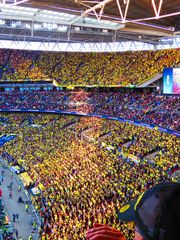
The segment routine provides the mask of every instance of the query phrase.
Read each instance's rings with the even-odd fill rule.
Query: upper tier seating
[[[131,84],[138,85],[153,77],[159,73],[162,72],[165,67],[171,67],[180,66],[180,50],[176,49],[153,51],[140,51],[134,52],[112,53],[56,53],[32,51],[12,50],[4,50],[0,49],[0,80],[20,80],[27,79],[32,80],[55,79],[59,84],[70,85],[72,84],[77,85],[121,85],[125,86]]]

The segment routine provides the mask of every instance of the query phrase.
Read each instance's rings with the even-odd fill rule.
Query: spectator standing
[[[27,213],[29,213],[29,205],[27,204],[26,203],[25,208]]]
[[[13,222],[16,222],[16,214],[14,212],[13,217]]]
[[[17,212],[16,215],[17,222],[19,222],[19,214]]]
[[[9,193],[9,199],[12,199],[12,190],[10,190]]]
[[[19,236],[19,235],[18,231],[19,230],[15,229],[15,233],[17,240]]]

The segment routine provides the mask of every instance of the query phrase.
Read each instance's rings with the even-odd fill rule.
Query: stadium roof
[[[153,45],[164,44],[174,44],[177,38],[179,47],[180,25],[180,7],[179,0],[104,0],[55,0],[0,0],[0,40],[48,42],[69,43],[100,43],[119,42],[123,43],[129,41],[139,42]]]

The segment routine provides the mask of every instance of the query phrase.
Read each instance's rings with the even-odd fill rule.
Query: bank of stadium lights
[[[5,20],[0,19],[0,25],[4,25],[5,24]]]
[[[42,26],[43,24],[43,28],[48,30],[57,29],[57,24],[53,23],[54,24],[48,23],[43,23]]]
[[[15,21],[17,22],[12,22],[11,25],[12,28],[17,28],[21,26],[21,22],[19,21]]]
[[[66,32],[68,28],[67,26],[58,26],[58,31],[62,32]]]
[[[60,25],[73,26],[85,27],[96,28],[115,30],[125,26],[121,24],[106,20],[102,20],[100,21],[95,18],[85,17],[75,15],[62,12],[33,8],[19,6],[9,5],[7,4],[3,5],[0,1],[0,6],[1,10],[0,14],[0,18],[4,20],[20,20],[26,22],[42,23],[46,22],[53,23]]]
[[[64,25],[60,25],[53,23],[37,23],[27,22],[12,20],[13,21],[8,20],[4,20],[0,19],[0,26],[2,26],[4,28],[21,29],[29,29],[27,30],[33,29],[39,31],[37,30],[49,31],[53,31],[66,32],[68,28],[68,27]]]
[[[53,30],[55,31],[66,32],[68,28],[67,26],[55,24],[56,23],[34,23],[32,27],[32,24],[25,24],[25,27],[31,29],[33,27],[34,30],[40,30],[53,31]],[[14,27],[20,26],[18,22],[18,25],[15,25],[15,24],[11,27],[15,26]],[[22,23],[23,25],[23,22]]]
[[[41,23],[43,24],[39,23],[35,23],[33,27],[35,31],[36,30],[43,30],[52,31],[54,30],[62,32],[66,32],[68,28],[67,26],[59,25],[58,25],[54,23]]]
[[[41,30],[42,28],[42,24],[35,23],[33,26],[33,29],[36,30]]]
[[[32,28],[31,25],[32,24],[26,23],[25,26],[26,29],[31,29]]]
[[[43,23],[43,25],[42,25],[44,30],[50,30],[48,31],[55,30],[62,32],[66,32],[68,28],[67,26],[60,25],[53,23]]]

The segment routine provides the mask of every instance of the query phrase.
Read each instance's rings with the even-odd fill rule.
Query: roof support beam
[[[15,6],[26,2],[30,0],[1,0],[2,4],[6,5],[7,4]]]
[[[78,16],[76,17],[72,20],[72,21],[67,24],[69,25],[73,25],[74,24],[83,18],[83,16]]]
[[[104,9],[104,8],[107,4],[112,2],[114,0],[105,0],[97,4],[92,7],[91,7],[83,12],[82,16],[86,16],[91,12],[93,11],[94,12],[98,9]]]
[[[130,0],[104,0],[100,2],[99,2],[93,6],[92,5],[93,2],[88,1],[84,0],[76,0],[74,1],[86,7],[87,8],[82,14],[82,16],[86,16],[91,13],[91,14],[94,13],[94,15],[98,18],[96,19],[101,19],[101,17],[102,17],[106,18],[107,16],[103,14],[104,9],[107,4],[111,4],[110,3],[115,1],[117,3],[117,7],[119,10],[120,16],[118,20],[116,17],[116,21],[122,21],[122,23],[134,22],[138,22],[152,20],[174,16],[180,15],[180,12],[176,12],[164,14],[160,14],[161,10],[162,10],[163,0],[159,0],[159,5],[158,3],[157,5],[155,0],[151,0],[151,4],[154,10],[154,15],[150,17],[133,19],[128,19],[127,16],[130,3]],[[123,3],[125,6],[125,10],[124,15],[122,11],[123,8],[122,7]],[[99,15],[98,13],[99,10]]]

